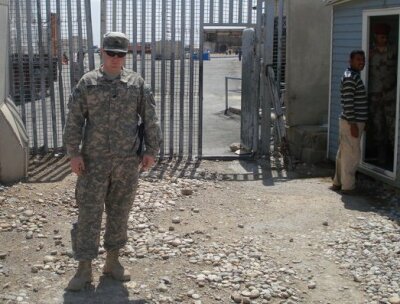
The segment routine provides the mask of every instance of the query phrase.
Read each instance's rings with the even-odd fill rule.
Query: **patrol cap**
[[[373,26],[373,30],[374,34],[381,35],[388,35],[391,29],[391,28],[388,24],[384,23],[379,23]]]
[[[128,51],[128,45],[129,41],[125,34],[121,32],[107,32],[103,37],[103,49],[106,51],[111,51],[127,53]]]

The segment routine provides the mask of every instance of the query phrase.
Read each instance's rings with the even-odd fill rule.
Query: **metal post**
[[[204,34],[203,30],[204,24],[204,1],[200,1],[200,29],[199,27],[200,43],[199,50],[201,54],[200,60],[199,71],[199,110],[198,108],[199,113],[198,132],[199,132],[198,137],[198,157],[202,157],[202,149],[203,127],[203,57],[202,55],[204,47]]]
[[[42,16],[41,9],[40,0],[37,0],[36,3],[38,29],[39,64],[40,68],[40,92],[42,121],[43,137],[43,142],[44,152],[47,153],[48,151],[48,144],[47,123],[46,95],[45,76],[50,77],[48,72],[46,76],[44,65],[44,55],[45,55],[43,43],[42,22]],[[48,67],[51,66],[51,55],[49,52],[48,57]],[[49,77],[47,81],[50,81]]]
[[[56,13],[57,23],[57,38],[58,46],[57,44],[58,70],[58,75],[59,97],[60,97],[59,101],[60,107],[61,125],[64,126],[66,118],[65,111],[64,83],[62,70],[63,70],[62,60],[62,56],[61,21],[61,6],[60,1],[56,1],[56,9],[57,15]],[[55,99],[51,103],[52,112],[53,126],[53,130],[56,130],[57,126],[56,124],[57,120]],[[53,141],[58,144],[58,136],[56,131],[53,131]]]
[[[184,107],[185,89],[185,63],[186,59],[185,58],[186,54],[185,49],[185,37],[186,21],[185,23],[186,17],[186,5],[185,1],[181,1],[181,46],[180,70],[180,96],[179,119],[179,156],[182,157],[184,152],[184,113],[185,105]]]
[[[121,11],[122,15],[121,26],[121,31],[124,33],[126,33],[126,13],[127,15],[126,8],[126,0],[122,0],[122,6]]]
[[[263,155],[269,155],[270,151],[271,127],[271,106],[273,102],[273,94],[266,86],[267,82],[266,75],[268,67],[273,64],[273,41],[275,10],[275,3],[271,0],[267,0],[265,7],[264,30],[262,39],[264,43],[263,56],[262,79],[261,84],[265,93],[264,97],[261,104],[261,110],[262,114],[261,127],[260,154]]]
[[[93,40],[92,26],[91,9],[91,5],[90,0],[85,0],[85,6],[86,26],[87,39],[88,47],[88,54],[89,70],[93,70],[95,67],[94,59]]]
[[[117,29],[116,25],[117,17],[116,19],[117,13],[117,0],[113,0],[112,3],[112,17],[113,15],[112,24],[112,31],[116,31]]]
[[[282,36],[283,26],[283,18],[284,2],[283,0],[279,0],[278,9],[278,39],[277,44],[278,42],[277,49],[277,62],[276,81],[277,85],[278,93],[280,92],[281,83],[281,79],[282,59],[282,40],[283,34]]]
[[[155,82],[155,67],[156,47],[156,19],[156,0],[152,0],[152,4],[151,31],[151,80],[151,86],[155,94],[156,87]]]
[[[27,42],[28,46],[29,68],[29,78],[30,86],[31,112],[33,140],[34,150],[36,152],[38,148],[37,122],[36,117],[36,103],[35,80],[33,61],[34,60],[33,55],[34,49],[33,51],[32,28],[32,9],[31,2],[32,1],[28,0],[24,3],[26,4],[27,20]]]
[[[256,96],[257,86],[255,81],[257,74],[255,74],[254,68],[255,52],[254,52],[256,40],[255,39],[255,30],[252,28],[248,28],[243,31],[242,40],[242,82],[241,105],[241,144],[249,150],[255,151],[256,147],[253,146],[258,140],[257,134],[254,130],[258,128],[258,102]],[[227,100],[226,101],[226,107],[228,107]]]
[[[174,153],[174,127],[175,97],[174,99],[175,92],[174,88],[175,88],[175,35],[175,24],[176,4],[176,0],[172,0],[171,15],[171,44],[170,75],[170,110],[169,138],[169,154],[171,158]]]
[[[71,89],[75,84],[75,79],[74,58],[74,52],[73,54],[74,48],[73,32],[72,25],[72,12],[71,1],[68,1],[67,4],[68,24],[68,32],[69,50],[69,54],[70,84]]]
[[[58,46],[53,43],[53,39],[56,40],[56,32],[52,32],[57,29],[57,25],[55,21],[55,15],[52,15],[51,10],[50,0],[46,0],[46,19],[48,27],[47,34],[47,42],[48,40],[47,46],[49,70],[50,95],[50,105],[53,105],[55,102],[55,92],[53,75],[56,75],[57,65],[58,64],[54,65],[54,57],[58,56],[56,52]],[[57,136],[57,120],[52,119],[53,148],[58,147]]]
[[[166,67],[166,61],[165,59],[166,55],[165,51],[166,29],[166,1],[162,1],[162,25],[161,23],[162,28],[161,29],[162,33],[161,42],[162,48],[161,53],[162,51],[161,66],[161,113],[160,122],[162,134],[163,139],[165,139],[165,125],[166,103],[166,95],[165,91],[166,83],[165,75]],[[164,156],[164,146],[162,142],[160,152],[160,157],[163,158]]]
[[[194,51],[194,38],[195,16],[195,1],[191,0],[191,15],[190,21],[191,19],[190,30],[190,64],[189,87],[189,145],[188,158],[192,160],[193,152],[193,137],[194,125],[193,121],[194,103],[194,61],[193,57]],[[198,51],[197,55],[202,56]]]
[[[132,41],[132,52],[133,50],[132,57],[132,69],[137,72],[137,0],[133,0],[132,5],[133,5],[132,12],[133,16],[132,17],[133,20],[132,25],[132,30],[133,34]],[[155,13],[153,10],[153,14]]]
[[[82,9],[81,0],[76,0],[77,19],[78,31],[78,43],[77,58],[77,62],[79,69],[79,75],[75,75],[76,79],[80,78],[84,73],[84,58],[83,54],[84,54],[82,38],[83,38],[82,18],[82,14],[81,9]]]
[[[146,76],[146,64],[145,51],[146,31],[146,0],[142,0],[141,11],[142,9],[141,24],[141,75],[145,80]]]
[[[15,19],[17,34],[17,56],[14,60],[18,60],[18,67],[19,95],[21,107],[22,120],[26,128],[27,126],[26,116],[25,99],[24,78],[23,53],[22,49],[21,32],[21,24],[20,7],[19,3],[15,0],[15,10],[16,14]]]
[[[224,114],[227,115],[228,109],[228,78],[226,75],[225,80],[225,110]],[[243,33],[243,35],[242,38],[244,35]],[[242,72],[243,74],[243,69]]]

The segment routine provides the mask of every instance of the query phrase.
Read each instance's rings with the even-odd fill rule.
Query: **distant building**
[[[237,53],[241,47],[242,43],[242,33],[245,27],[240,26],[218,26],[214,27],[204,27],[204,34],[205,35],[204,42],[204,50],[208,50],[215,53],[227,53],[225,52]]]

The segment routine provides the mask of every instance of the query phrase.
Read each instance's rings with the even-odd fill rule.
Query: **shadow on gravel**
[[[68,157],[61,154],[56,154],[50,153],[48,154],[31,156],[29,160],[28,173],[28,177],[26,180],[27,183],[45,183],[58,182],[62,180],[71,173]]]
[[[88,289],[77,292],[65,291],[64,296],[64,304],[145,304],[150,303],[143,299],[139,299],[135,300],[130,299],[128,290],[122,283],[112,279],[106,276],[101,276],[97,288],[92,285]]]
[[[372,178],[361,173],[357,173],[357,184],[356,186],[358,194],[356,195],[342,195],[342,200],[346,209],[357,210],[363,212],[373,212],[386,217],[400,225],[400,190],[393,187],[380,181],[375,180]]]

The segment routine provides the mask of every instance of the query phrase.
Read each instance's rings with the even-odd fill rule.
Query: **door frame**
[[[393,171],[389,171],[369,163],[364,162],[365,152],[365,132],[362,140],[362,155],[360,165],[360,167],[368,171],[390,179],[395,181],[397,170],[398,141],[399,121],[400,78],[400,59],[398,54],[397,77],[396,110],[395,138],[393,162]],[[384,8],[380,9],[367,10],[363,11],[362,20],[362,47],[365,51],[366,55],[366,63],[370,62],[369,61],[369,39],[370,35],[369,31],[370,25],[370,17],[382,16],[389,15],[398,15],[399,21],[399,34],[400,32],[400,8]],[[361,76],[367,88],[368,86],[368,64],[366,64],[365,68],[361,74]],[[399,51],[400,43],[400,39],[398,39],[397,48]]]

